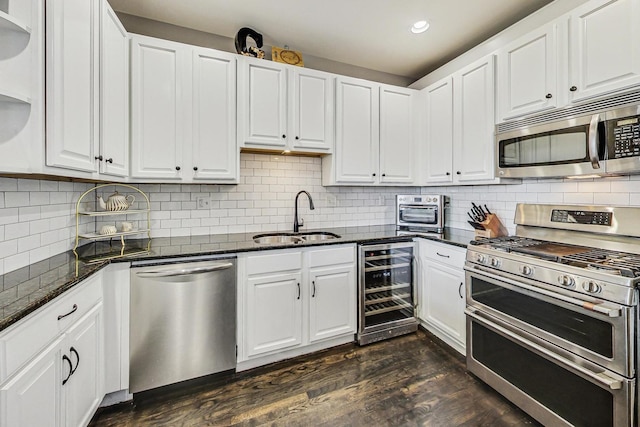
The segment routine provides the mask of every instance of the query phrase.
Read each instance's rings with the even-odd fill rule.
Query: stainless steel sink
[[[262,234],[253,236],[254,242],[260,244],[294,244],[304,242],[304,240],[299,236],[294,235],[285,233],[275,233],[273,234]]]
[[[300,235],[305,241],[331,240],[332,239],[340,238],[340,236],[336,234],[327,232],[312,232],[308,233],[304,233]]]
[[[260,244],[293,244],[315,241],[331,240],[332,239],[340,238],[340,236],[336,234],[327,232],[310,232],[306,233],[297,234],[289,233],[275,233],[261,234],[253,236],[254,242]]]

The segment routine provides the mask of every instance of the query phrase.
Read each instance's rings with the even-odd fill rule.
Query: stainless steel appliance
[[[420,233],[443,233],[444,229],[444,208],[447,201],[446,196],[442,195],[396,195],[396,225],[398,231]]]
[[[415,332],[417,328],[414,307],[413,262],[414,242],[409,242],[392,243],[365,245],[359,245],[359,325],[357,337],[359,345],[363,345],[404,334]]]
[[[637,426],[638,326],[638,286],[640,278],[640,208],[519,204],[516,209],[516,236],[480,240],[469,243],[465,265],[467,288],[467,366],[469,370],[545,425]]]
[[[529,124],[518,128],[500,131],[501,124],[497,126],[496,138],[497,144],[497,168],[498,176],[511,178],[579,176],[590,175],[608,175],[622,173],[640,173],[640,105],[632,105],[588,114],[568,117],[548,122]]]
[[[212,259],[207,261],[187,262],[164,265],[150,265],[144,262],[134,262],[131,271],[130,331],[130,392],[134,393],[222,371],[236,369],[236,276],[235,259]]]

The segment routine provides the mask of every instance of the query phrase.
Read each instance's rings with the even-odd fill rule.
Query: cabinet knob
[[[283,139],[286,139],[286,135],[284,133],[282,136]]]
[[[547,99],[551,99],[553,95],[550,93],[549,93],[545,96]]]
[[[577,87],[575,86],[571,86],[569,90],[573,92],[577,91]]]
[[[373,173],[372,176],[375,177],[376,175],[376,173]]]
[[[111,163],[111,164],[113,163],[113,159],[111,158],[109,158],[105,160],[107,163]]]
[[[177,166],[175,167],[176,171],[180,171],[181,169],[181,167],[179,166]]]
[[[382,177],[385,177],[387,175],[384,173],[383,172]]]
[[[446,172],[446,176],[450,176],[452,174],[450,172]]]
[[[193,169],[194,171],[198,171],[198,167],[196,166],[194,166]]]
[[[456,173],[457,175],[461,175],[462,174],[461,171],[457,171]]]
[[[294,139],[299,140],[299,137],[297,136],[294,137],[296,138]]]
[[[103,161],[101,160],[103,160],[103,156],[101,155],[97,156],[95,156],[95,160]]]

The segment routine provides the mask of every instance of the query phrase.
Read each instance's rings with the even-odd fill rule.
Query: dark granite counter
[[[229,254],[251,251],[294,248],[352,243],[365,243],[407,241],[415,237],[424,237],[465,248],[474,237],[473,231],[454,229],[446,229],[443,235],[430,234],[418,236],[412,234],[396,236],[395,225],[351,227],[317,230],[337,234],[340,238],[322,241],[316,241],[294,244],[258,244],[253,241],[253,236],[260,233],[244,233],[217,235],[205,235],[164,238],[155,238],[151,240],[133,240],[127,242],[127,251],[133,255],[112,260],[111,262],[126,262],[134,260],[150,260],[188,256]],[[21,319],[74,286],[110,262],[105,261],[91,264],[78,263],[78,274],[76,278],[76,263],[74,254],[70,251],[0,276],[0,331]],[[79,253],[81,257],[97,256],[110,250],[108,243],[96,242],[81,247]],[[302,232],[311,232],[315,230],[306,230]]]

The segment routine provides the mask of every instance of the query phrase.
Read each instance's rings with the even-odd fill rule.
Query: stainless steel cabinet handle
[[[464,284],[464,282],[461,282],[459,286],[458,293],[459,291],[459,295],[461,299],[465,297],[462,294],[462,288]]]
[[[438,256],[446,258],[450,258],[450,256],[449,255],[445,255],[441,254],[438,252],[435,253],[438,255]]]
[[[478,313],[477,309],[473,308],[467,308],[464,313],[470,317],[477,320],[482,323],[488,325],[502,335],[509,338],[513,341],[522,346],[530,349],[552,360],[577,372],[582,374],[597,383],[612,390],[618,390],[622,388],[622,381],[608,376],[603,372],[595,372],[585,367],[576,364],[537,344],[526,339],[491,321]]]
[[[591,119],[588,132],[588,147],[590,160],[593,168],[596,169],[600,169],[600,166],[598,154],[598,130],[599,116],[598,114],[594,114]]]
[[[232,267],[234,265],[231,263],[223,263],[205,267],[201,267],[186,269],[165,270],[157,271],[148,271],[136,272],[137,276],[144,278],[149,278],[172,277],[185,275],[202,274],[215,271],[227,269]]]
[[[69,365],[69,373],[67,377],[62,381],[62,385],[65,385],[71,376],[73,372],[72,363],[70,359],[66,355],[62,355],[62,360],[67,362]]]
[[[300,300],[301,296],[301,291],[300,284],[298,281],[297,286],[298,292],[297,299]]]
[[[74,313],[78,308],[77,304],[75,304],[72,306],[72,310],[67,313],[63,315],[59,315],[57,318],[57,320],[60,320]]]

